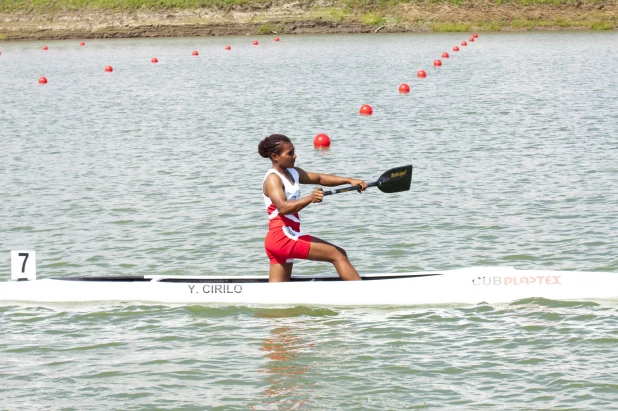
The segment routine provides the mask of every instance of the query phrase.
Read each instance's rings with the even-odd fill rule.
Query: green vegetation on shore
[[[618,28],[618,0],[330,0],[204,0],[0,0],[0,39],[42,39],[116,37],[219,35],[242,34],[342,33],[351,32],[404,32],[423,31],[448,32],[573,29],[609,30]]]
[[[15,12],[42,12],[47,13],[68,11],[91,10],[103,10],[124,11],[170,9],[184,10],[193,9],[219,9],[234,8],[250,10],[255,9],[262,9],[292,3],[306,9],[323,8],[325,3],[315,0],[287,1],[274,2],[270,0],[54,0],[1,0],[0,5],[0,12],[10,13]],[[600,5],[611,2],[604,0],[336,0],[332,2],[332,7],[339,7],[347,11],[367,11],[384,10],[403,5],[410,5],[418,7],[424,7],[445,4],[460,6],[483,6],[492,5],[497,6],[576,5],[589,4]]]
[[[261,8],[269,5],[273,2],[266,0],[58,0],[54,1],[44,0],[2,0],[0,3],[0,12],[12,12],[21,11],[50,13],[54,12],[88,10],[101,10],[124,11],[147,10],[168,9],[227,8],[237,6],[248,9],[252,7],[257,7]]]

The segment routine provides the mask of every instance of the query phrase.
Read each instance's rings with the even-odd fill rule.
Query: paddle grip
[[[344,187],[339,189],[324,191],[324,196],[341,193],[345,192],[354,191],[360,189],[361,187],[360,185],[356,185],[354,186]],[[368,187],[372,187],[377,186],[379,185],[379,181],[368,183]]]

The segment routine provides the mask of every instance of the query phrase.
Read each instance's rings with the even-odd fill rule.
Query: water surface
[[[615,32],[485,33],[458,53],[450,50],[470,35],[455,34],[290,36],[277,43],[264,37],[256,48],[248,37],[114,40],[48,42],[47,53],[38,42],[2,43],[0,59],[0,262],[9,278],[9,249],[36,249],[39,277],[78,275],[232,275],[265,274],[269,266],[262,246],[267,225],[259,186],[269,164],[256,153],[259,140],[272,133],[284,133],[294,139],[301,168],[374,180],[388,168],[413,163],[414,177],[410,192],[387,195],[374,189],[362,194],[340,194],[302,211],[303,230],[344,247],[361,273],[400,272],[491,265],[550,270],[617,271],[616,234],[618,227],[618,67]],[[498,306],[430,307],[383,310],[297,307],[288,309],[143,306],[12,306],[0,308],[0,408],[12,409],[495,409],[613,409],[616,397],[616,306],[531,299]],[[294,270],[297,275],[332,272],[330,265],[301,261]],[[334,143],[328,151],[314,151],[312,141],[317,133],[327,133]],[[362,103],[374,106],[371,118],[357,115]],[[452,56],[436,69],[431,63],[446,50]],[[396,92],[404,81],[412,87],[409,96]],[[419,68],[428,71],[427,79],[415,78]],[[42,87],[36,80],[44,74],[50,82]]]

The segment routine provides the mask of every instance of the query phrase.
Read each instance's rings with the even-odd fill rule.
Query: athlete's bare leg
[[[307,259],[317,261],[324,261],[331,262],[335,267],[340,277],[344,280],[361,280],[361,278],[348,259],[345,250],[341,248],[316,237],[312,237],[312,241]]]
[[[293,263],[285,263],[283,264],[271,264],[269,272],[269,282],[283,282],[290,281],[291,275],[292,273]]]

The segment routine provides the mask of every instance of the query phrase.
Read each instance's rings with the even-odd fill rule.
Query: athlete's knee
[[[335,246],[336,252],[335,250],[334,261],[332,262],[339,261],[347,261],[348,259],[346,251],[342,248],[337,246]]]

